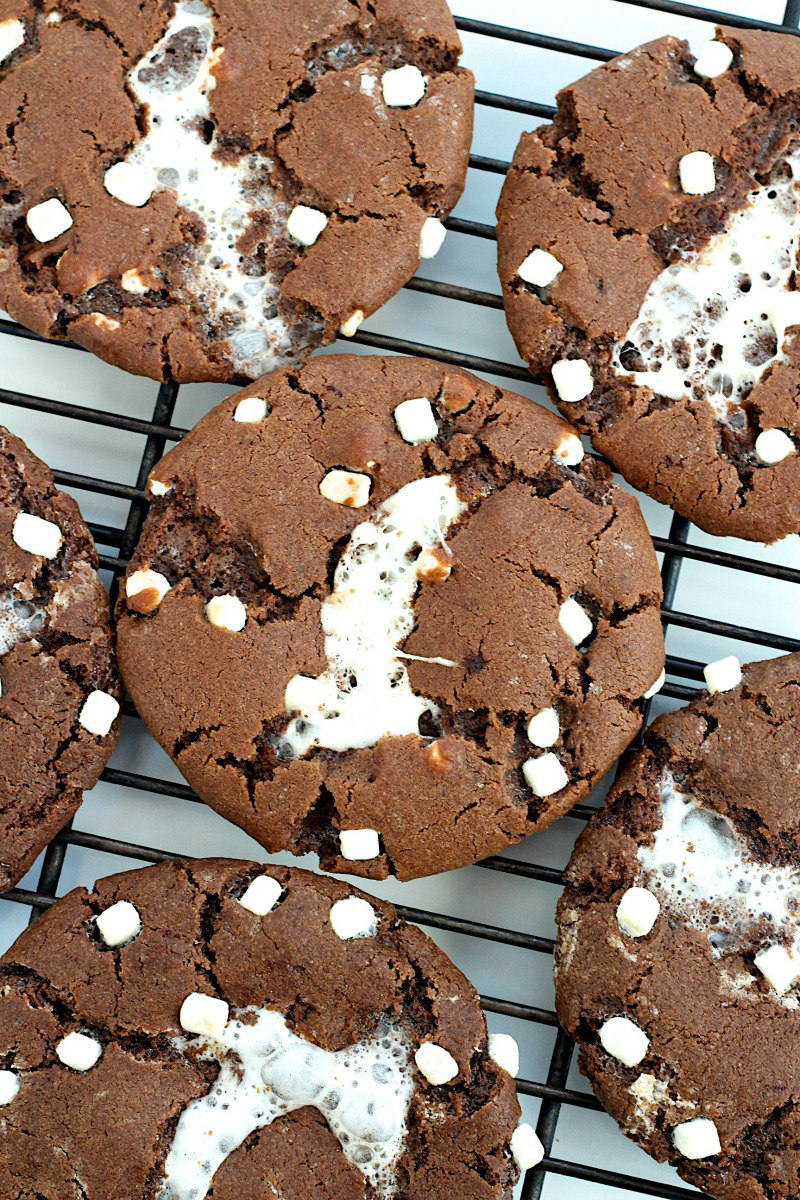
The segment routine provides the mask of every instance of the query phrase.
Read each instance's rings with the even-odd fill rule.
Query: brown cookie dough
[[[309,872],[218,859],[161,865],[100,880],[93,891],[74,890],[25,931],[0,962],[0,1192],[4,1197],[45,1196],[52,1200],[106,1200],[110,1196],[163,1200],[230,1200],[275,1194],[285,1200],[334,1195],[341,1200],[451,1200],[507,1200],[536,1140],[530,1126],[518,1124],[520,1112],[512,1077],[513,1039],[489,1039],[476,992],[428,937],[400,920],[392,906]]]
[[[634,498],[612,485],[609,469],[584,453],[566,423],[528,400],[430,360],[327,356],[257,382],[219,405],[156,466],[149,481],[153,504],[121,594],[118,615],[120,665],[138,712],[203,799],[273,851],[317,852],[324,869],[412,878],[476,861],[551,823],[591,788],[641,728],[641,699],[656,682],[665,660],[659,615],[660,581],[653,547]]]
[[[47,843],[78,809],[83,791],[94,786],[117,741],[120,688],[116,674],[107,595],[96,573],[98,556],[75,502],[55,487],[51,471],[17,439],[0,426],[0,891],[17,882]]]
[[[614,59],[559,93],[555,121],[521,138],[498,205],[499,268],[510,329],[533,374],[543,378],[559,408],[632,483],[712,533],[769,541],[800,530],[800,342],[795,333],[800,317],[796,278],[800,217],[796,179],[800,177],[800,42],[793,36],[721,28],[694,60],[686,44],[668,36]]]
[[[360,322],[393,295],[440,246],[445,218],[463,190],[471,136],[474,79],[458,63],[461,46],[445,0],[264,0],[257,4],[187,0],[144,0],[131,8],[109,0],[0,0],[0,123],[6,134],[0,148],[0,307],[43,336],[69,338],[119,367],[157,379],[244,381],[299,358],[342,333],[351,336]]]
[[[708,685],[726,689],[716,694],[703,693],[688,707],[657,719],[612,788],[606,807],[593,818],[575,846],[558,912],[559,934],[556,949],[556,1003],[563,1026],[579,1042],[581,1066],[610,1115],[655,1158],[670,1161],[690,1184],[726,1200],[787,1200],[800,1188],[800,1009],[800,806],[796,795],[800,753],[800,654],[749,665],[742,674],[734,658],[707,668]]]

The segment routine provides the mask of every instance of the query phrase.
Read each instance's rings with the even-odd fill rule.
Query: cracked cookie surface
[[[83,791],[94,786],[117,741],[120,687],[117,679],[107,595],[97,575],[97,558],[93,542],[74,501],[55,487],[51,472],[22,442],[0,426],[0,891],[18,881],[45,845],[78,809]]]
[[[800,979],[800,816],[796,785],[800,748],[800,655],[794,654],[746,666],[740,685],[715,695],[702,694],[686,708],[657,718],[611,790],[606,807],[594,816],[576,844],[557,913],[556,1000],[561,1023],[578,1042],[581,1066],[605,1107],[627,1133],[659,1160],[668,1159],[689,1183],[724,1200],[783,1200],[797,1193],[800,1128],[800,1015],[797,986]]]
[[[110,0],[46,0],[45,4],[0,0],[0,111],[6,135],[0,148],[0,307],[43,336],[69,338],[117,366],[158,379],[244,381],[298,358],[356,326],[398,290],[442,243],[445,218],[463,189],[472,127],[473,76],[458,65],[460,43],[445,0],[331,0],[269,0],[252,6],[200,0],[144,0],[130,11]]]
[[[46,1196],[51,1200],[103,1200],[110,1195],[148,1200],[224,1200],[273,1193],[287,1200],[306,1200],[311,1194],[345,1200],[390,1200],[394,1196],[509,1200],[519,1173],[509,1146],[520,1115],[512,1076],[490,1055],[485,1022],[475,990],[426,935],[399,920],[392,906],[305,871],[223,860],[200,860],[164,864],[99,880],[92,891],[74,890],[25,931],[0,962],[0,1193],[7,1198]],[[234,1106],[258,1092],[255,1128],[238,1127],[218,1146],[227,1111],[215,1098]],[[369,1161],[393,1127],[395,1148],[371,1183]],[[293,1095],[300,1106],[267,1122],[265,1108]],[[263,1072],[253,1088],[251,1031],[265,1031],[254,1054]],[[426,1046],[447,1064],[447,1082],[432,1071]],[[370,922],[353,925],[341,917],[355,906],[368,914]],[[201,1138],[192,1137],[193,1113],[205,1121]],[[213,1015],[207,1029],[195,1030],[203,1011]],[[209,1154],[220,1160],[209,1180],[206,1169]],[[122,908],[128,916],[118,931],[112,919]],[[335,1089],[327,1064],[338,1062]]]
[[[523,358],[548,387],[560,409],[636,487],[672,507],[709,532],[769,542],[800,529],[800,342],[796,335],[800,312],[797,289],[800,48],[793,37],[725,28],[693,58],[686,43],[668,36],[617,58],[561,91],[553,123],[521,137],[498,206],[498,262],[509,326]]]
[[[327,356],[256,382],[217,406],[150,473],[151,509],[121,592],[117,614],[120,667],[137,710],[198,794],[272,851],[317,852],[324,869],[412,878],[476,861],[551,823],[589,790],[635,736],[641,724],[641,698],[658,683],[664,660],[659,610],[661,584],[653,548],[635,499],[612,484],[608,468],[584,453],[563,421],[530,401],[451,368],[417,359]]]

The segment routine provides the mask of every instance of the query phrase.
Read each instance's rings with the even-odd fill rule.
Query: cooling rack
[[[465,196],[447,223],[449,235],[439,256],[340,350],[424,355],[463,366],[547,404],[544,392],[532,382],[506,331],[494,264],[494,205],[519,133],[552,116],[555,90],[612,55],[667,32],[701,44],[716,22],[794,32],[800,21],[800,0],[731,0],[727,11],[665,0],[498,0],[453,0],[467,61],[477,76],[476,131]],[[655,1163],[620,1135],[575,1070],[572,1043],[558,1028],[553,1006],[551,968],[554,907],[573,840],[604,792],[602,787],[548,831],[478,865],[429,880],[361,885],[392,901],[436,939],[479,988],[490,1028],[513,1033],[521,1047],[522,1070],[517,1083],[525,1118],[535,1123],[546,1152],[543,1164],[527,1173],[518,1190],[523,1200],[597,1200],[623,1193],[677,1200],[699,1194],[681,1184],[672,1169]],[[54,467],[58,482],[77,497],[97,541],[104,578],[112,589],[135,544],[146,509],[143,488],[149,471],[165,450],[230,388],[163,385],[125,375],[69,345],[47,343],[0,315],[0,417]],[[113,871],[188,855],[216,854],[265,858],[255,843],[201,804],[151,738],[127,701],[120,744],[100,783],[17,888],[0,897],[0,951],[63,892]],[[667,685],[647,707],[646,719],[693,697],[706,662],[729,652],[751,660],[800,649],[800,538],[790,538],[771,548],[709,537],[647,498],[639,497],[661,561],[665,597],[662,614],[667,643]]]

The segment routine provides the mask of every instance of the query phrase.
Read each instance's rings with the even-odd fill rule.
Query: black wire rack
[[[172,382],[160,385],[150,418],[124,415],[0,387],[0,405],[140,435],[144,441],[135,485],[64,471],[54,471],[59,485],[127,502],[127,517],[121,526],[89,524],[100,548],[100,564],[117,580],[135,546],[147,508],[144,490],[149,472],[168,447],[187,431],[172,422],[180,388]],[[669,1200],[690,1200],[698,1192],[554,1156],[553,1147],[559,1120],[565,1105],[591,1111],[601,1108],[593,1096],[567,1086],[574,1046],[558,1025],[554,1011],[483,994],[484,1011],[555,1029],[554,1045],[544,1079],[517,1079],[518,1093],[540,1100],[537,1131],[546,1151],[543,1163],[527,1172],[522,1187],[522,1200],[539,1200],[548,1174]],[[662,553],[663,598],[662,619],[665,632],[672,626],[739,641],[773,652],[800,651],[800,640],[676,609],[674,602],[682,564],[693,560],[720,571],[719,588],[735,586],[736,574],[742,572],[800,586],[800,570],[740,554],[690,543],[691,523],[675,514],[666,537],[654,537],[655,548]],[[150,864],[183,857],[168,850],[71,828],[70,824],[47,846],[35,890],[19,887],[3,894],[0,899],[29,907],[31,922],[55,901],[68,847],[75,846]],[[361,346],[382,352],[425,356],[514,382],[531,382],[524,365],[463,353],[362,329],[353,340]],[[549,957],[554,945],[550,938],[398,904],[399,913],[420,926],[486,940]],[[457,16],[456,23],[461,32],[599,62],[612,58],[618,50]],[[797,34],[800,20],[800,0],[787,0],[781,25],[668,0],[616,0],[619,4],[673,16]],[[201,802],[187,785],[109,766],[101,777],[108,784],[186,801]],[[503,309],[499,295],[417,276],[406,285],[409,290],[492,309]],[[667,654],[667,682],[661,694],[678,702],[691,699],[702,679],[703,662]],[[480,868],[560,887],[562,871],[503,855],[482,861]],[[553,116],[553,106],[478,89],[476,104],[543,121]],[[495,240],[494,226],[452,216],[446,223],[449,230],[475,238]],[[472,153],[470,169],[504,176],[508,162]],[[43,340],[9,320],[0,318],[0,333],[35,342]],[[569,815],[582,822],[595,810],[588,804],[578,804]],[[139,718],[128,700],[122,708],[128,717]],[[55,343],[72,352],[80,349],[67,343]],[[761,0],[752,0],[753,10],[761,8]],[[574,75],[583,73],[578,62]]]

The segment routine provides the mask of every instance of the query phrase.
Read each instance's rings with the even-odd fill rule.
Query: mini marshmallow
[[[569,782],[568,776],[563,766],[554,753],[548,753],[536,758],[530,758],[524,762],[522,767],[524,778],[535,795],[541,798],[554,794],[564,788]]]
[[[186,1032],[193,1033],[218,1040],[221,1036],[229,1017],[229,1005],[221,999],[201,993],[194,992],[187,996],[181,1007],[179,1017],[180,1025]]]
[[[149,481],[149,489],[152,496],[159,497],[167,496],[173,489],[173,485],[151,478]]]
[[[367,937],[372,935],[376,932],[377,920],[375,911],[367,901],[355,896],[351,896],[336,902],[332,905],[329,915],[331,926],[335,934],[342,940],[348,940]]]
[[[711,694],[715,694],[733,689],[742,681],[742,673],[739,660],[732,655],[708,664],[704,669],[704,675],[707,688]]]
[[[99,737],[105,737],[109,732],[120,710],[120,704],[113,696],[100,690],[94,689],[88,696],[79,713],[79,723],[90,733]]]
[[[314,709],[321,711],[330,704],[334,703],[338,694],[335,682],[321,678],[297,674],[290,678],[284,693],[284,704],[287,712],[307,712]]]
[[[588,614],[571,595],[562,604],[559,609],[558,620],[560,626],[574,646],[578,646],[585,641],[592,634],[594,626]]]
[[[544,1148],[534,1129],[530,1124],[521,1122],[515,1129],[510,1141],[509,1147],[515,1163],[520,1171],[526,1171],[541,1162],[544,1156]]]
[[[113,332],[120,328],[120,322],[113,318],[109,318],[103,314],[97,312],[89,314],[95,326],[108,332]]]
[[[319,490],[322,496],[330,501],[354,508],[360,508],[368,503],[372,482],[369,476],[362,473],[335,468],[328,471],[320,483]]]
[[[604,1050],[626,1066],[631,1067],[637,1064],[645,1057],[649,1044],[649,1038],[637,1025],[626,1017],[616,1016],[607,1020],[599,1030],[599,1037]]]
[[[50,559],[56,557],[62,541],[62,534],[58,525],[33,514],[21,512],[17,514],[12,529],[12,537],[17,546],[28,553]]]
[[[754,964],[763,975],[776,993],[782,995],[789,991],[800,976],[800,959],[797,954],[782,945],[777,944],[771,946],[755,955]]]
[[[519,1069],[519,1048],[517,1042],[511,1035],[500,1033],[488,1035],[488,1052],[493,1061],[504,1070],[513,1078],[517,1076]]]
[[[725,44],[716,40],[709,40],[702,47],[694,65],[694,71],[700,77],[706,79],[716,78],[728,70],[733,60],[733,51]]]
[[[666,678],[665,669],[662,669],[659,675],[654,682],[644,693],[642,698],[646,700],[650,699],[658,693],[663,688]]]
[[[553,452],[553,460],[561,466],[577,466],[582,460],[584,456],[584,450],[580,440],[575,434],[569,433],[563,436]]]
[[[92,1068],[100,1059],[102,1052],[101,1044],[94,1038],[88,1035],[77,1032],[72,1032],[59,1042],[56,1048],[57,1057],[66,1066],[76,1071],[85,1072]]]
[[[122,900],[114,903],[97,916],[95,923],[98,931],[106,945],[110,947],[118,947],[130,942],[138,936],[142,928],[142,923],[138,910],[131,902]]]
[[[104,174],[104,185],[107,192],[122,203],[132,207],[143,207],[152,196],[156,183],[155,176],[147,169],[137,165],[121,161],[111,166]]]
[[[401,436],[408,443],[418,445],[435,440],[438,434],[438,427],[435,415],[430,401],[424,397],[405,400],[394,409],[394,419]]]
[[[350,338],[354,336],[358,329],[365,319],[365,314],[363,310],[359,309],[353,312],[343,323],[340,328],[340,333],[345,337]]]
[[[452,571],[453,561],[452,553],[445,547],[426,548],[418,557],[416,564],[418,578],[430,582],[441,582],[449,577]]]
[[[656,896],[646,888],[634,886],[625,891],[617,907],[616,916],[617,922],[621,930],[630,937],[643,937],[651,931],[660,912],[660,904]]]
[[[425,95],[427,84],[426,78],[414,64],[407,64],[402,67],[385,72],[381,80],[384,103],[391,107],[410,107],[416,105]]]
[[[293,239],[305,246],[310,246],[315,243],[326,226],[329,219],[327,215],[319,210],[303,205],[297,205],[292,210],[287,221],[287,231]]]
[[[683,192],[690,195],[703,195],[713,192],[716,186],[715,170],[713,157],[705,151],[695,151],[683,156],[680,160],[678,165],[680,182]]]
[[[540,248],[535,248],[526,257],[519,266],[517,274],[526,282],[541,288],[547,288],[563,270],[563,264],[552,254]],[[563,365],[559,362],[556,366]],[[582,360],[572,360],[578,362]]]
[[[207,619],[213,626],[233,632],[239,632],[244,628],[247,618],[247,611],[245,606],[239,598],[230,594],[212,597],[205,605],[205,614]]]
[[[261,875],[252,880],[239,900],[240,905],[257,916],[265,916],[272,912],[278,904],[283,893],[283,889],[279,882],[271,876]]]
[[[73,224],[73,220],[68,210],[60,200],[54,197],[29,209],[26,215],[26,222],[31,232],[38,241],[44,243],[54,240],[69,229]]]
[[[380,856],[379,834],[376,830],[368,829],[341,830],[340,834],[340,853],[343,858],[352,861],[368,860]]]
[[[782,430],[778,428],[771,428],[760,433],[756,439],[754,448],[757,457],[764,465],[773,465],[782,461],[790,455],[796,453],[796,447],[791,438]]]
[[[15,1098],[19,1090],[21,1082],[19,1075],[15,1072],[10,1070],[0,1070],[0,1108],[9,1105]]]
[[[126,602],[128,608],[139,613],[146,614],[153,612],[160,604],[171,587],[170,583],[162,573],[147,569],[141,569],[133,572],[126,581],[125,586]]]
[[[721,1145],[717,1129],[713,1121],[707,1118],[695,1118],[677,1125],[673,1130],[673,1142],[677,1150],[685,1157],[691,1159],[701,1159],[717,1155],[721,1152]]]
[[[419,255],[421,259],[431,259],[438,253],[445,239],[446,230],[442,222],[438,218],[430,217],[424,221],[420,231],[419,246]]]
[[[532,744],[542,748],[546,748],[554,744],[558,739],[560,732],[559,718],[555,709],[551,707],[541,710],[530,719],[527,729],[527,735]]]
[[[121,285],[123,289],[133,294],[142,295],[146,294],[150,289],[137,270],[132,268],[123,272],[120,278]]]
[[[0,22],[0,62],[6,58],[25,42],[25,29],[22,21],[13,18]]]
[[[435,1086],[439,1086],[449,1082],[457,1076],[459,1070],[458,1064],[454,1058],[447,1050],[433,1042],[423,1042],[415,1052],[415,1062],[419,1070],[429,1083]]]
[[[239,423],[260,423],[265,419],[271,409],[265,399],[255,396],[249,396],[240,401],[234,410],[233,419]]]
[[[552,380],[559,398],[564,403],[576,403],[586,398],[591,394],[594,384],[592,373],[588,362],[582,359],[563,359],[554,363],[551,372]]]

